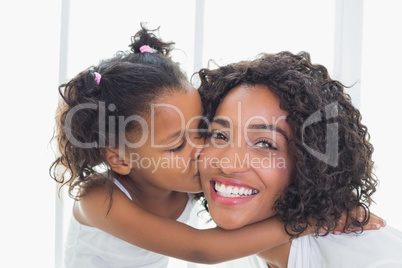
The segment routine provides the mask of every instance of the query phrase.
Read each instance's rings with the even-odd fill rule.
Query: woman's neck
[[[257,254],[258,256],[266,261],[270,268],[286,268],[287,266],[291,243],[289,242],[288,242],[284,244],[259,253]]]

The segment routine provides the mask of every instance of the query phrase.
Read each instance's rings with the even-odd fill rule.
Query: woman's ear
[[[121,175],[127,175],[129,174],[131,169],[130,169],[129,165],[126,164],[125,161],[120,158],[119,151],[117,148],[110,147],[106,147],[102,152],[102,154],[106,160],[113,171]]]

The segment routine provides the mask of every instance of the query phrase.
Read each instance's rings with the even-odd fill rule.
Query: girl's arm
[[[127,198],[127,196],[117,189],[113,190],[112,203],[109,213],[109,192],[105,189],[98,187],[90,190],[80,201],[76,201],[74,210],[77,220],[84,224],[100,229],[110,234],[136,246],[165,255],[192,262],[212,264],[247,256],[289,241],[289,236],[284,232],[283,224],[278,219],[274,218],[231,231],[218,228],[199,230],[185,224],[153,214],[141,208]]]
[[[222,262],[254,254],[288,242],[290,237],[285,233],[283,224],[275,217],[235,230],[225,230],[218,227],[204,230],[199,230],[182,223],[155,215],[139,207],[130,200],[119,190],[113,190],[113,202],[109,211],[109,192],[99,187],[92,190],[79,201],[75,202],[75,215],[81,223],[95,227],[136,246],[165,255],[192,262],[210,264]]]

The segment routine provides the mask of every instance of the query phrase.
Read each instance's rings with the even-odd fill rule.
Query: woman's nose
[[[224,151],[220,154],[219,161],[219,167],[221,171],[225,174],[240,173],[248,171],[250,168],[250,157],[248,152],[243,148],[236,148],[232,145],[233,146],[225,149],[227,150],[221,150]]]

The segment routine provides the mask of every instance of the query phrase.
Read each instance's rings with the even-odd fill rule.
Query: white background
[[[149,28],[161,26],[160,34],[163,39],[174,41],[180,50],[173,57],[182,63],[188,74],[207,65],[209,58],[223,64],[254,57],[261,52],[275,52],[286,50],[296,53],[303,50],[310,52],[313,62],[325,65],[333,76],[346,83],[359,82],[350,92],[356,105],[361,109],[364,123],[368,126],[375,149],[376,173],[381,183],[374,197],[377,203],[371,210],[387,220],[388,224],[402,230],[401,196],[402,178],[400,173],[402,145],[400,141],[401,131],[401,78],[402,18],[402,2],[398,0],[381,0],[351,1],[339,0],[231,1],[227,0],[198,2],[187,0],[153,1],[51,0],[1,1],[0,6],[0,69],[0,113],[2,152],[1,169],[3,173],[2,180],[0,238],[3,245],[0,260],[0,267],[53,267],[58,266],[63,226],[63,203],[68,207],[68,199],[56,205],[55,183],[48,176],[48,169],[54,157],[49,142],[52,136],[55,111],[58,99],[57,87],[60,83],[103,58],[111,57],[115,51],[127,49],[131,36],[138,30],[140,21],[148,22]]]

